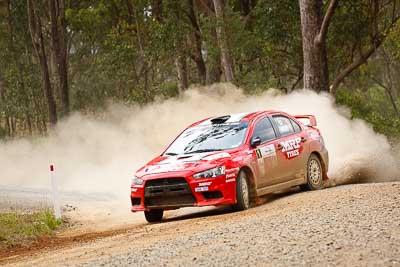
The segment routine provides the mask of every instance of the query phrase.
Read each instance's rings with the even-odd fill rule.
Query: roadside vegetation
[[[375,132],[381,133],[387,136],[391,144],[395,145],[400,138],[400,117],[397,115],[392,106],[385,91],[380,88],[370,88],[366,91],[356,90],[355,91],[343,90],[339,91],[336,99],[337,103],[349,107],[351,111],[351,117],[354,118],[362,119],[372,125]],[[395,102],[400,106],[400,101]]]
[[[39,237],[51,235],[54,231],[62,225],[62,221],[55,218],[51,210],[47,209],[25,213],[18,211],[6,212],[0,213],[0,248],[6,248],[21,245],[28,245],[37,238]]]

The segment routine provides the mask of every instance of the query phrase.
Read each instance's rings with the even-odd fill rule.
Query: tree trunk
[[[337,5],[337,0],[332,0],[324,17],[322,13],[323,4],[323,0],[299,0],[301,19],[302,40],[303,48],[303,76],[304,88],[313,90],[318,92],[325,91],[329,91],[329,80],[328,63],[326,45],[326,36],[328,27],[335,8]]]
[[[28,129],[29,135],[32,135],[32,124],[31,117],[29,113],[26,113],[26,120]]]
[[[150,92],[148,76],[149,69],[149,65],[144,48],[145,48],[145,44],[143,43],[142,34],[144,35],[141,30],[142,28],[139,22],[139,17],[137,12],[137,8],[135,8],[132,6],[130,1],[127,1],[129,8],[130,17],[134,19],[131,21],[135,24],[136,30],[136,35],[139,52],[140,56],[140,60],[139,61],[141,64],[140,68],[138,72],[139,73],[138,77],[143,77],[144,81],[144,83],[143,94],[146,102],[150,101]]]
[[[11,129],[10,134],[11,132],[11,137],[15,136],[16,130],[16,121],[15,117],[10,117],[10,121]]]
[[[319,34],[322,21],[322,0],[300,0],[301,23],[302,31],[303,55],[303,63],[304,75],[303,73],[304,88],[314,90],[318,92],[323,91],[329,91],[327,80],[329,74],[325,72],[326,58],[326,46],[324,45],[325,41],[321,43],[315,42],[317,35]]]
[[[2,75],[0,72],[0,104],[3,100],[4,102],[4,84]]]
[[[207,69],[206,81],[206,84],[210,84],[217,83],[221,81],[221,77],[223,72],[221,66],[222,66],[221,61],[221,57],[219,52],[219,55],[216,56],[218,57],[212,58],[210,56],[209,65],[212,66]],[[211,34],[216,44],[217,42],[217,34],[215,30],[216,29],[211,29]]]
[[[217,18],[217,24],[216,28],[218,45],[220,49],[221,55],[221,59],[222,67],[224,74],[226,82],[233,82],[234,78],[232,62],[229,51],[226,35],[224,20],[224,0],[213,0],[216,18]]]
[[[246,16],[250,13],[251,9],[251,5],[253,4],[251,0],[240,0],[239,2],[241,13],[242,16]]]
[[[176,67],[177,71],[178,81],[178,88],[179,94],[182,94],[184,90],[188,88],[189,84],[187,60],[188,54],[188,47],[187,43],[188,35],[187,31],[182,26],[182,8],[177,1],[174,7],[174,13],[177,24],[177,29],[172,37],[174,41],[175,55],[176,55],[175,62]]]
[[[38,59],[40,63],[44,93],[47,100],[49,116],[49,120],[52,125],[55,125],[57,122],[57,112],[56,105],[50,80],[49,70],[47,60],[46,51],[45,51],[43,35],[41,21],[39,17],[37,17],[33,0],[27,0],[28,15],[30,32],[33,45]]]
[[[211,57],[208,52],[206,46],[205,51],[207,55],[206,59],[204,59],[205,65],[209,65],[206,69],[206,84],[212,84],[218,82],[220,82],[222,73],[221,55],[220,51],[217,50],[215,54],[218,54],[214,57]],[[199,11],[201,11],[204,16],[211,18],[215,18],[215,10],[213,0],[199,0],[196,2],[198,5]],[[211,36],[216,46],[218,46],[218,41],[216,27],[214,27],[210,29],[211,31]]]
[[[189,86],[188,76],[187,67],[187,63],[184,55],[178,55],[175,61],[176,66],[178,75],[178,86],[179,94],[182,94]]]
[[[6,130],[8,136],[11,137],[12,133],[11,131],[10,120],[9,116],[6,115],[5,119],[6,119],[5,123],[6,122],[5,126]]]
[[[392,93],[392,89],[391,88],[387,88],[387,89],[385,88],[387,93],[389,97],[389,99],[392,105],[394,111],[397,117],[400,118],[400,112],[398,108],[397,109],[396,101]]]
[[[214,58],[212,58],[208,59],[208,63],[210,66],[207,70],[206,80],[206,84],[211,84],[220,82],[223,71],[222,70],[221,57],[219,52],[218,55]],[[215,42],[216,44],[217,42],[217,34],[215,29],[211,29],[211,34]]]
[[[160,22],[164,21],[163,20],[163,1],[161,0],[154,0],[151,2],[152,12],[152,13],[157,21]]]
[[[66,30],[65,11],[64,0],[49,0],[49,4],[51,27],[51,37],[53,53],[57,67],[58,80],[61,100],[61,107],[62,115],[68,115],[70,110],[69,97],[68,78],[68,74],[66,36]]]
[[[193,58],[195,62],[197,69],[199,80],[201,84],[205,84],[206,82],[206,73],[207,73],[205,61],[204,61],[202,53],[202,41],[200,27],[198,23],[194,7],[194,0],[188,0],[189,7],[189,11],[188,14],[193,30],[192,37],[194,45],[194,54]]]

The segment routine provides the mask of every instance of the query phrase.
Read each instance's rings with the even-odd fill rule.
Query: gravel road
[[[229,213],[223,208],[167,219],[164,223],[150,225],[141,222],[126,233],[76,244],[57,249],[52,249],[15,260],[9,265],[32,266],[188,266],[288,266],[292,265],[311,266],[400,266],[400,182],[390,183],[364,184],[340,186],[312,192],[294,192],[266,197],[266,203],[243,212]]]

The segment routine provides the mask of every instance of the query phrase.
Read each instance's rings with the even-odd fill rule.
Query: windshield
[[[189,128],[182,133],[171,145],[165,153],[167,155],[174,155],[196,153],[215,151],[231,149],[239,147],[243,143],[248,125],[248,122],[242,122],[240,123],[232,123],[220,124],[202,125]]]

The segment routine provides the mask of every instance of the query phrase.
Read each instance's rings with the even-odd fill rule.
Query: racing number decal
[[[257,158],[257,162],[259,169],[260,177],[262,177],[266,174],[265,173],[264,158],[262,157],[262,153],[260,149],[256,149],[255,151]]]
[[[265,174],[265,164],[264,159],[268,157],[272,157],[276,156],[276,153],[275,146],[272,144],[256,149],[255,151],[257,158],[257,163],[259,168],[260,174],[260,175],[262,178]]]
[[[301,145],[301,138],[299,137],[297,137],[295,138],[280,142],[280,144],[282,147],[282,151],[287,159],[295,158],[295,157],[299,156],[303,149],[303,148]]]

